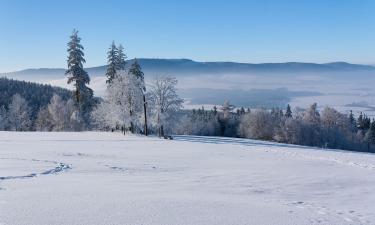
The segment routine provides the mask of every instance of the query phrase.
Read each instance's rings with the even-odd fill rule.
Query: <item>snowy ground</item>
[[[0,132],[0,225],[46,225],[63,224],[76,225],[89,224],[164,225],[187,224],[191,225],[210,224],[234,225],[239,224],[280,224],[284,225],[325,224],[330,225],[361,224],[375,224],[375,155],[340,151],[329,151],[250,140],[204,137],[182,136],[176,137],[173,141],[108,133],[22,133]]]

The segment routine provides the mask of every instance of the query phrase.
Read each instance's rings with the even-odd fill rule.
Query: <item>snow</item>
[[[375,224],[375,155],[371,154],[329,150],[241,139],[188,136],[177,136],[173,141],[154,137],[126,136],[116,133],[85,132],[77,133],[0,132],[0,224],[4,225],[105,224],[158,224],[162,225],[177,224],[224,224],[284,224],[325,224],[330,225],[361,224]]]

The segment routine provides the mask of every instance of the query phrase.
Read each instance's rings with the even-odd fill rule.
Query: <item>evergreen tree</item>
[[[357,121],[357,128],[360,130],[364,129],[363,128],[363,123],[364,119],[363,121],[363,115],[361,111]]]
[[[127,56],[126,55],[124,52],[124,47],[120,44],[117,49],[118,49],[117,56],[116,69],[117,71],[121,70],[125,70]]]
[[[240,113],[241,115],[245,114],[245,110],[244,107],[241,107]]]
[[[350,111],[349,118],[349,122],[351,126],[350,129],[351,131],[355,131],[357,128],[357,123],[353,113],[351,109]]]
[[[368,143],[368,150],[370,149],[370,145],[373,144],[375,144],[375,122],[374,119],[371,123],[370,127],[366,133],[366,134],[365,138]]]
[[[144,116],[143,114],[144,120],[144,133],[147,137],[148,133],[147,122],[147,110],[146,93],[146,88],[144,80],[144,74],[137,60],[138,59],[135,59],[129,70],[129,75],[131,75],[135,77],[139,82],[138,83],[139,87],[137,88],[140,88],[142,92],[143,106]]]
[[[89,75],[83,68],[83,63],[86,62],[84,58],[83,47],[80,43],[81,39],[78,35],[78,31],[74,30],[72,34],[68,43],[68,58],[67,62],[68,66],[68,70],[65,72],[68,76],[68,84],[73,83],[75,89],[74,92],[74,98],[78,112],[78,116],[83,118],[85,123],[88,123],[88,121],[92,105],[93,105],[93,92],[87,85],[90,81]]]
[[[107,69],[106,74],[107,78],[106,83],[109,84],[112,82],[116,75],[118,66],[118,55],[119,51],[116,46],[114,41],[113,41],[107,53]]]
[[[213,111],[214,115],[217,115],[218,111],[217,112],[217,108],[216,104],[213,108]]]
[[[285,117],[290,118],[292,118],[292,113],[290,105],[288,103],[287,108],[285,113]]]
[[[360,130],[362,134],[365,134],[366,132],[370,127],[371,122],[370,118],[365,115],[367,114],[362,114],[362,113],[361,111],[359,118],[358,116],[358,121],[357,126],[359,130]]]
[[[0,106],[0,130],[5,130],[7,127],[8,120],[7,116],[7,112],[4,106]]]
[[[304,115],[304,117],[303,117],[306,122],[316,125],[320,123],[320,115],[317,108],[317,103],[313,103],[307,110]]]
[[[147,91],[146,90],[144,79],[144,73],[143,73],[140,65],[137,60],[138,59],[135,59],[131,66],[129,70],[129,74],[130,74],[136,77],[140,82],[140,87],[143,91]]]
[[[224,103],[221,108],[223,112],[223,117],[224,119],[228,119],[230,115],[230,114],[235,107],[232,104],[231,106],[228,100],[225,100]]]
[[[92,114],[94,121],[101,128],[107,127],[111,129],[116,129],[121,128],[125,133],[125,129],[130,126],[130,130],[133,134],[136,130],[137,126],[142,110],[142,89],[139,88],[139,80],[134,76],[128,73],[121,71],[115,78],[111,84],[110,83],[110,88],[107,88],[107,93],[104,101],[99,104],[93,112]]]
[[[364,130],[366,130],[370,129],[371,123],[371,119],[366,115],[364,115],[364,122],[363,126]]]

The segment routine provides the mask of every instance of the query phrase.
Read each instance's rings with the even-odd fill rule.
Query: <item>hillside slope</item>
[[[323,224],[336,225],[375,224],[375,175],[375,155],[337,151],[331,151],[258,141],[226,138],[183,136],[177,136],[173,142],[151,137],[124,136],[113,133],[22,133],[0,132],[0,224],[37,225],[50,224],[149,224],[173,224],[196,225],[219,224],[248,225],[275,224],[292,225]]]

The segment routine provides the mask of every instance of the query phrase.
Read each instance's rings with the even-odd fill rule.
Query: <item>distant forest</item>
[[[58,87],[54,87],[50,85],[40,84],[29,82],[10,79],[4,77],[0,79],[0,105],[8,109],[14,95],[18,94],[27,101],[30,107],[30,114],[32,119],[35,119],[39,110],[49,104],[52,97],[55,94],[59,96],[64,100],[68,100],[72,96],[72,92],[66,89]]]

